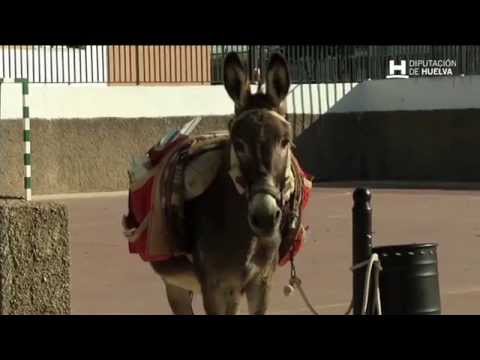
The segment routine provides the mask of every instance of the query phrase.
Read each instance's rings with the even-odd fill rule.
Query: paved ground
[[[439,267],[442,296],[442,310],[444,314],[480,314],[480,191],[443,191],[373,190],[375,245],[400,244],[415,242],[439,242]],[[139,257],[129,254],[126,241],[121,234],[120,218],[125,210],[126,198],[122,193],[115,196],[57,200],[68,204],[70,216],[72,263],[72,313],[77,314],[170,314],[161,281]],[[317,310],[323,314],[341,314],[347,309],[351,296],[351,215],[352,199],[350,189],[315,188],[312,202],[306,213],[305,223],[310,225],[309,240],[297,260],[298,271],[303,280],[304,286]],[[286,298],[281,291],[288,280],[288,267],[284,266],[276,275],[270,314],[309,314],[298,293]],[[197,313],[203,313],[201,300],[196,298],[195,307]],[[242,307],[242,313],[246,310],[245,302]]]

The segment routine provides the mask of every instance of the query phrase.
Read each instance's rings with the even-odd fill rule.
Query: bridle
[[[289,169],[291,152],[290,144],[288,144],[287,162],[285,178],[281,183],[280,189],[273,185],[266,178],[251,184],[245,181],[245,177],[241,174],[241,169],[238,167],[236,176],[231,173],[232,179],[240,193],[244,193],[249,202],[255,195],[262,194],[266,194],[271,196],[276,200],[277,204],[280,208],[284,206],[284,191],[287,180],[287,173]],[[229,128],[232,129],[235,122],[252,112],[261,111],[267,111],[276,116],[280,121],[289,122],[280,114],[273,110],[257,109],[259,108],[243,111],[231,119],[229,124]],[[238,160],[239,156],[232,142],[230,148],[231,165],[235,163],[239,164]],[[236,158],[232,163],[232,157],[236,157]],[[239,180],[238,176],[242,178],[243,181]]]
[[[283,181],[280,189],[270,184],[266,181],[259,181],[248,187],[246,192],[247,200],[249,201],[255,196],[259,194],[264,194],[272,196],[276,201],[278,206],[282,206],[283,200],[282,196],[282,192],[285,181]]]

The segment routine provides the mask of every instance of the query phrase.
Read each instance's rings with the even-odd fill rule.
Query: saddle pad
[[[181,215],[184,201],[192,199],[204,192],[214,178],[221,163],[218,151],[208,151],[227,139],[224,133],[211,133],[194,137],[180,136],[170,143],[162,147],[155,146],[150,149],[147,156],[134,162],[129,172],[130,184],[129,190],[128,215],[123,217],[122,223],[124,230],[124,234],[128,240],[130,253],[136,253],[145,261],[163,261],[185,253],[179,249],[180,240],[175,223],[182,220]],[[192,156],[192,160],[184,166],[180,159],[184,155]]]
[[[168,223],[166,214],[168,194],[166,190],[172,178],[172,165],[182,149],[189,146],[190,140],[187,138],[178,140],[167,148],[161,155],[157,154],[156,165],[144,171],[144,177],[130,184],[129,201],[129,213],[123,220],[124,232],[129,242],[129,253],[137,253],[145,261],[163,261],[181,254],[176,247],[176,241],[172,226]]]

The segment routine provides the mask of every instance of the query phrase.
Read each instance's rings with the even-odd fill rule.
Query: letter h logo
[[[406,64],[407,64],[406,60],[402,60],[401,59],[400,64],[395,64],[395,60],[389,60],[389,75],[386,76],[387,79],[394,78],[401,78],[406,79],[410,77],[407,74],[407,69]],[[400,74],[395,75],[395,72],[400,72]]]

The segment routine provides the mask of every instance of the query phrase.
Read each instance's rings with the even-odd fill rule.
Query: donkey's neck
[[[218,183],[212,189],[221,200],[218,204],[218,208],[222,212],[223,220],[223,231],[229,245],[233,251],[237,251],[243,261],[253,261],[260,264],[265,262],[265,257],[270,248],[274,247],[278,242],[275,238],[280,236],[280,233],[276,234],[269,238],[260,238],[254,234],[248,222],[248,202],[246,193],[239,192],[230,173],[230,160],[231,153],[230,148],[231,144],[227,143],[225,147],[223,161],[217,179]]]
[[[230,165],[230,144],[226,143],[224,150],[222,164],[214,181],[204,194],[193,202],[192,211],[188,216],[195,221],[192,229],[198,260],[208,262],[209,267],[217,267],[221,269],[250,269],[246,272],[255,272],[255,268],[263,267],[272,261],[278,251],[274,245],[279,243],[273,239],[265,239],[257,238],[250,228],[248,221],[248,202],[246,196],[238,192],[229,173]]]

